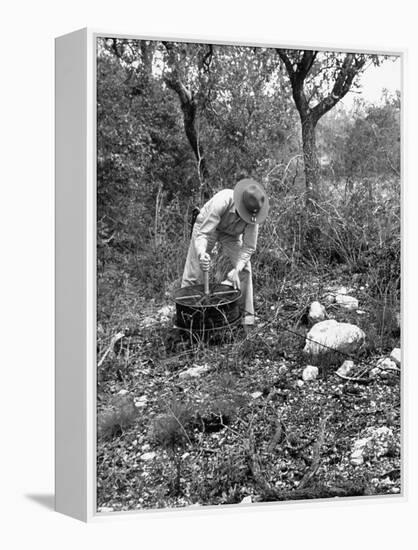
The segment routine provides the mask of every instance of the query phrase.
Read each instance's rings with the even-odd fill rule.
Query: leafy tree
[[[365,69],[367,61],[379,62],[377,56],[350,53],[344,54],[325,52],[321,53],[311,50],[299,50],[277,49],[277,52],[285,67],[292,87],[292,95],[301,120],[303,153],[305,170],[307,205],[311,204],[312,200],[317,198],[319,183],[319,167],[316,142],[316,127],[321,117],[335,106],[348,92],[355,81],[356,77]]]
[[[351,177],[360,177],[382,175],[391,175],[399,179],[400,173],[400,94],[391,95],[385,92],[380,105],[369,105],[359,102],[354,122],[345,143],[345,166],[347,174]]]
[[[199,114],[199,89],[200,79],[192,77],[209,70],[213,52],[213,46],[201,44],[178,44],[171,42],[163,42],[167,53],[164,74],[164,81],[167,86],[176,93],[179,99],[183,116],[185,133],[196,159],[199,182],[199,192],[200,198],[208,199],[212,191],[207,182],[209,174],[200,133]]]

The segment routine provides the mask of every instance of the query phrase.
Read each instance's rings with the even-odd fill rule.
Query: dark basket
[[[179,328],[190,330],[194,332],[201,332],[224,328],[234,325],[240,320],[241,314],[239,303],[241,296],[241,292],[227,285],[218,284],[211,286],[209,297],[205,297],[203,285],[194,285],[182,288],[176,291],[174,299],[176,304],[176,323]]]

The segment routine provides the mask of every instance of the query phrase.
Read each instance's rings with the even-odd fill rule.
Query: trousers
[[[242,315],[242,322],[246,325],[253,325],[255,321],[251,262],[249,259],[239,275],[240,281],[241,296],[239,304]],[[207,253],[211,254],[216,244],[219,243],[222,254],[227,256],[231,264],[231,269],[235,267],[237,261],[240,253],[240,249],[242,245],[242,236],[230,235],[220,232],[216,232],[208,237]],[[185,287],[197,284],[203,284],[203,273],[201,269],[197,252],[194,244],[194,240],[200,227],[195,225],[192,235],[184,268],[181,287]]]

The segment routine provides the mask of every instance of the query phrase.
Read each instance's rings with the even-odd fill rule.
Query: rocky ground
[[[375,314],[376,304],[367,296],[367,288],[342,286],[335,283],[319,288],[310,280],[311,294],[302,306],[294,296],[304,294],[292,284],[275,303],[257,302],[257,311],[261,312],[256,330],[245,336],[238,328],[210,342],[181,339],[173,329],[174,307],[168,302],[144,302],[138,297],[128,313],[123,301],[111,306],[98,329],[98,413],[97,500],[100,511],[212,505],[232,503],[399,493],[401,489],[400,451],[400,357],[396,353],[389,359],[392,349],[399,346],[399,327],[394,316],[382,346]],[[349,323],[364,331],[365,339],[356,349],[317,357],[303,353],[309,329],[325,319]],[[132,304],[133,296],[125,298]]]

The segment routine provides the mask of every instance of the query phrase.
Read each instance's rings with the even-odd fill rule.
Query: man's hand
[[[199,256],[199,260],[200,266],[202,271],[208,271],[210,266],[210,256],[209,254],[205,252],[206,253],[201,253]]]
[[[227,275],[227,282],[232,285],[234,289],[240,289],[240,284],[239,271],[236,269],[232,269]]]

